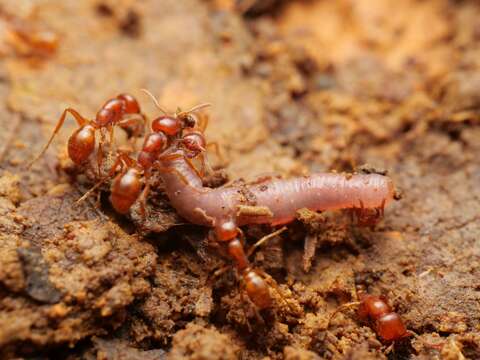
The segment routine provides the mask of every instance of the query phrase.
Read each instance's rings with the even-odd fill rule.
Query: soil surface
[[[480,359],[480,5],[477,1],[417,0],[331,1],[135,0],[44,0],[40,2],[3,0],[0,5],[0,236],[0,358],[133,359]],[[360,227],[344,213],[303,214],[283,233],[262,246],[252,257],[253,264],[273,276],[280,291],[271,290],[275,306],[259,312],[242,294],[241,285],[233,270],[214,277],[214,271],[228,263],[207,239],[208,229],[191,225],[172,210],[160,188],[154,188],[148,204],[149,216],[143,220],[135,205],[128,216],[117,216],[108,203],[108,183],[104,188],[98,205],[94,196],[80,203],[74,203],[93,183],[66,158],[65,143],[77,124],[69,118],[45,156],[27,171],[26,164],[41,150],[63,110],[70,106],[91,119],[106,99],[126,91],[136,96],[149,119],[160,113],[140,89],[149,89],[166,109],[188,108],[203,102],[211,103],[207,140],[219,143],[223,157],[210,155],[217,175],[205,181],[213,186],[239,179],[252,181],[266,175],[296,176],[317,171],[353,171],[368,163],[370,169],[387,170],[403,197],[387,208],[383,220],[373,229]],[[340,305],[357,300],[356,289],[386,297],[413,335],[393,345],[382,343],[373,329],[359,320],[353,307],[330,317]],[[12,36],[12,22],[28,23],[30,32],[49,30],[58,36],[58,48],[45,52]],[[272,231],[267,225],[243,228],[250,244]]]

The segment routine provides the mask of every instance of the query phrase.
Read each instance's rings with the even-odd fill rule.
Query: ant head
[[[178,108],[175,116],[182,120],[184,129],[185,128],[195,128],[198,123],[198,119],[196,114],[195,113],[207,107],[212,106],[208,103],[203,103],[205,104],[200,104],[196,106],[195,106],[187,111],[182,111]]]
[[[201,153],[206,151],[206,141],[204,136],[201,132],[195,131],[191,131],[183,136],[181,142],[183,146],[187,151],[187,156],[191,158],[195,157]]]
[[[191,113],[186,113],[185,115],[180,118],[183,120],[183,127],[186,128],[195,128],[198,122],[197,116],[195,114]]]

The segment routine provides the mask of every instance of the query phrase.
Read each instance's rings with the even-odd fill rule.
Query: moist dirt
[[[0,196],[0,358],[125,359],[480,359],[480,6],[476,1],[418,0],[339,1],[127,0],[46,0],[39,2],[4,0],[0,6]],[[346,213],[299,212],[297,220],[259,249],[251,259],[254,265],[271,275],[278,285],[272,309],[258,311],[242,292],[242,284],[232,269],[217,276],[213,273],[228,263],[208,237],[208,229],[194,226],[178,216],[158,186],[153,186],[146,219],[135,204],[128,216],[116,215],[108,202],[108,181],[97,196],[75,203],[93,182],[67,159],[65,145],[76,123],[69,119],[44,157],[27,170],[25,165],[42,149],[63,109],[71,106],[90,119],[107,99],[125,91],[137,96],[146,115],[153,119],[159,111],[139,89],[148,88],[167,110],[186,109],[200,103],[210,102],[207,140],[218,143],[223,156],[210,155],[216,173],[204,181],[212,187],[233,181],[266,181],[273,176],[300,176],[309,172],[365,170],[388,173],[403,196],[386,209],[384,218],[375,228],[361,227]],[[355,301],[357,288],[386,297],[413,335],[392,345],[382,343],[373,330],[358,319],[353,307],[330,317],[340,305]],[[59,45],[54,53],[43,54],[21,51],[7,34],[12,16],[58,35]],[[248,226],[243,229],[249,245],[273,231],[268,226]]]

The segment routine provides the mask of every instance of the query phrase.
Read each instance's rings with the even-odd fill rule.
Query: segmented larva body
[[[176,171],[162,173],[166,192],[172,204],[181,216],[193,223],[211,227],[216,227],[227,221],[232,221],[238,226],[250,224],[267,223],[273,225],[285,224],[293,220],[298,210],[303,208],[318,211],[359,208],[370,209],[380,209],[387,205],[394,198],[394,187],[391,178],[378,174],[350,175],[331,173],[321,173],[288,179],[270,179],[261,183],[248,185],[222,187],[214,189],[203,187],[201,178],[197,175],[181,155],[180,156],[164,165]],[[248,212],[249,208],[256,210]]]

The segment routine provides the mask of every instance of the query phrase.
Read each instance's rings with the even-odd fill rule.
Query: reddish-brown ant
[[[198,105],[186,111],[181,111],[179,108],[174,115],[169,115],[159,104],[156,98],[147,89],[142,89],[152,100],[158,109],[164,113],[152,121],[151,128],[154,133],[164,133],[169,139],[170,144],[175,141],[186,150],[185,153],[187,160],[199,157],[202,165],[202,176],[205,171],[211,173],[212,169],[205,154],[208,146],[213,146],[216,154],[221,157],[217,143],[207,143],[204,134],[205,130],[208,125],[208,116],[198,116],[194,113],[211,105],[207,103]],[[195,171],[195,167],[191,164]]]
[[[59,36],[54,32],[39,25],[28,19],[24,19],[7,13],[0,9],[0,18],[6,22],[6,32],[7,36],[6,41],[17,55],[28,57],[46,57],[55,53],[59,45]]]
[[[132,121],[145,123],[145,117],[141,113],[139,105],[136,99],[132,96],[128,94],[121,94],[114,98],[108,100],[97,113],[94,120],[89,120],[85,118],[72,108],[65,109],[57,123],[55,128],[49,140],[46,145],[37,157],[30,163],[29,167],[44,154],[60,129],[63,125],[68,113],[70,113],[78,123],[79,127],[70,137],[68,141],[68,154],[70,158],[75,164],[80,165],[84,164],[93,152],[95,148],[95,131],[106,129],[110,132],[110,146],[113,142],[113,132],[116,125],[127,129],[132,125]],[[98,166],[100,167],[103,157],[102,145],[104,140],[104,133],[102,132],[102,138],[97,156]]]
[[[106,177],[100,181],[77,201],[81,201],[102,184],[106,180],[111,177],[117,172],[117,169],[120,165],[120,172],[114,179],[111,186],[110,202],[116,211],[122,214],[127,214],[131,207],[139,197],[141,192],[142,204],[141,208],[144,213],[146,199],[149,189],[149,181],[151,168],[159,165],[155,161],[170,158],[176,158],[175,154],[160,154],[167,148],[168,139],[164,133],[150,133],[145,139],[142,147],[137,156],[137,160],[133,159],[126,153],[120,152]],[[144,185],[143,192],[141,186]]]
[[[174,116],[166,115],[160,116],[152,121],[152,132],[146,136],[142,147],[135,160],[124,153],[119,154],[116,161],[105,178],[100,181],[82,197],[79,201],[84,199],[110,177],[114,176],[120,164],[121,172],[115,178],[112,184],[110,200],[116,211],[123,214],[127,213],[141,193],[141,209],[145,215],[145,203],[150,187],[149,181],[151,170],[154,167],[167,171],[171,171],[161,166],[159,160],[164,161],[168,159],[174,159],[180,156],[184,156],[192,168],[197,171],[189,160],[201,155],[202,167],[210,169],[207,161],[203,154],[206,150],[206,142],[202,131],[193,129],[199,125],[201,129],[206,125],[206,120],[199,124],[191,112],[209,105],[204,103],[188,111],[179,111]],[[174,149],[181,147],[187,150],[184,155],[176,155]],[[141,89],[151,97],[159,109],[163,111],[151,93]],[[172,151],[162,155],[168,145]],[[108,101],[105,107],[110,110],[111,106]],[[101,119],[104,108],[99,111]],[[87,127],[87,131],[93,132],[94,130]],[[142,184],[144,183],[143,191],[141,192]],[[184,133],[185,128],[190,131]],[[94,148],[94,136],[92,145]]]
[[[358,295],[359,301],[345,304],[339,307],[330,317],[330,322],[340,310],[354,306],[358,306],[357,314],[360,319],[367,322],[375,331],[381,339],[387,342],[397,341],[411,335],[411,334],[406,328],[401,318],[388,304],[387,299],[383,296],[376,296],[360,292]]]
[[[274,280],[269,275],[258,269],[252,268],[248,259],[258,247],[270,239],[286,230],[286,226],[265,236],[254,244],[246,254],[243,245],[238,236],[243,236],[242,231],[237,227],[233,221],[224,221],[220,226],[216,228],[214,232],[217,240],[221,242],[227,242],[227,253],[234,262],[234,266],[243,279],[244,287],[247,294],[251,301],[260,309],[269,308],[273,302],[270,294],[269,285],[273,286],[284,301],[290,308],[290,304],[286,301]],[[229,267],[224,267],[214,274],[217,275]]]
[[[201,131],[202,135],[208,124],[208,118],[206,117],[197,118],[193,113],[211,105],[207,103],[198,105],[187,111],[181,111],[179,108],[173,115],[169,115],[159,104],[157,99],[146,89],[141,90],[150,97],[156,106],[163,114],[152,121],[151,127],[153,132],[162,132],[172,138],[181,137],[183,129],[192,129],[197,128]]]

